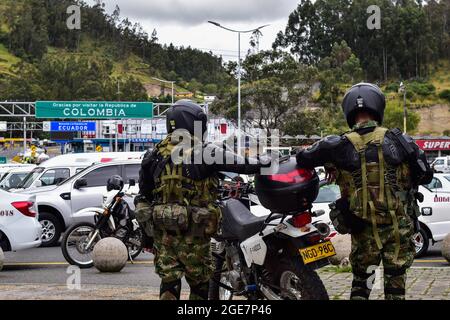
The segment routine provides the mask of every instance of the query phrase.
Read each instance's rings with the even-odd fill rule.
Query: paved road
[[[70,274],[67,273],[67,265],[59,247],[51,248],[39,248],[21,251],[14,253],[5,253],[5,263],[4,270],[0,272],[0,283],[42,283],[65,284]],[[154,271],[153,262],[153,255],[146,253],[142,253],[136,260],[134,264],[128,264],[118,276],[99,273],[95,268],[85,269],[81,270],[81,280],[83,284],[129,285],[136,286],[146,286],[159,287],[159,279]]]
[[[46,284],[65,285],[68,278],[71,274],[67,273],[68,264],[65,261],[59,247],[51,248],[37,248],[13,253],[9,252],[5,253],[5,264],[4,269],[0,274],[0,284]],[[146,253],[142,253],[136,260],[134,264],[129,263],[120,274],[101,274],[95,268],[85,269],[81,269],[81,282],[85,285],[110,285],[140,287],[155,290],[159,287],[159,279],[154,271],[153,262],[153,255]],[[416,260],[414,264],[415,267],[444,267],[450,271],[449,265],[444,258],[440,256],[440,245],[431,248],[427,256]]]
[[[81,290],[68,289],[67,282],[74,273],[67,273],[68,267],[64,260],[59,248],[40,248],[13,253],[5,253],[6,258],[4,270],[0,272],[0,299],[84,299],[88,300],[97,299],[158,299],[159,280],[154,271],[152,254],[144,253],[133,264],[129,264],[118,274],[101,274],[94,268],[80,270]],[[422,259],[418,259],[408,273],[407,299],[450,299],[450,269],[448,264],[440,262],[444,260],[436,254],[440,251],[434,249],[430,255]],[[335,272],[333,268],[324,268],[318,272],[323,281],[331,299],[348,299],[352,278],[351,273]],[[370,299],[383,299],[382,280],[379,287],[374,289]],[[187,284],[183,281],[182,299],[188,298]]]

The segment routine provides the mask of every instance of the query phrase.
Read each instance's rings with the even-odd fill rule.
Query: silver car
[[[77,212],[87,207],[101,207],[103,199],[103,194],[106,190],[106,183],[109,177],[113,175],[120,175],[126,184],[131,178],[138,182],[141,159],[131,159],[129,160],[121,160],[104,163],[97,163],[84,169],[76,174],[54,186],[41,187],[33,190],[26,190],[21,193],[36,194],[36,201],[38,205],[39,213],[39,220],[42,226],[42,246],[53,246],[57,243],[62,233],[70,226],[75,223],[82,222],[93,222],[93,216],[77,215]],[[127,199],[132,209],[135,209],[131,199]]]

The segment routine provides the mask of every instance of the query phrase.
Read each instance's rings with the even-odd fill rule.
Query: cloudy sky
[[[232,29],[247,30],[266,24],[271,24],[262,30],[263,36],[260,41],[260,49],[269,49],[277,33],[285,28],[289,14],[296,8],[298,0],[103,0],[109,13],[113,11],[117,4],[121,10],[121,17],[128,17],[134,22],[139,22],[149,34],[156,28],[160,43],[190,46],[215,53],[223,56],[225,60],[233,60],[237,53],[237,35],[218,28],[206,22],[209,20],[216,21]],[[249,48],[249,35],[243,35],[241,41],[241,52],[246,53]]]

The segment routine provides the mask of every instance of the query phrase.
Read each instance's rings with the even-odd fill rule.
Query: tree
[[[319,79],[321,85],[319,101],[325,106],[337,106],[339,97],[343,94],[343,86],[348,83],[352,83],[360,81],[362,77],[362,71],[359,60],[352,52],[352,51],[344,40],[339,43],[335,43],[332,48],[330,56],[322,59],[318,64],[319,72],[318,81]]]
[[[204,86],[203,91],[206,94],[210,94],[217,95],[218,93],[218,86],[215,84],[208,84]]]
[[[297,113],[291,117],[289,117],[283,126],[283,130],[285,134],[294,136],[299,135],[307,135],[320,134],[321,129],[323,129],[321,119],[323,118],[324,112],[320,110],[316,110],[314,111],[310,110],[306,110]]]
[[[258,54],[248,56],[243,63],[244,74],[243,78],[241,107],[243,120],[246,126],[254,126],[266,130],[269,137],[275,128],[280,130],[288,117],[307,104],[310,97],[310,87],[315,74],[315,70],[299,63],[289,54],[279,51],[263,51]],[[212,104],[211,111],[233,120],[237,119],[237,89],[233,88],[230,92],[224,95]]]
[[[45,9],[38,0],[32,0],[23,4],[24,6],[17,18],[13,22],[9,36],[9,42],[14,53],[20,57],[30,60],[41,59],[47,49],[48,40],[47,25],[47,13]]]
[[[285,30],[279,32],[273,46],[275,48],[285,48],[305,63],[317,63],[322,59],[331,55],[334,43],[345,40],[355,55],[360,59],[362,67],[366,74],[365,78],[369,80],[387,80],[390,75],[406,78],[413,77],[422,77],[427,75],[430,63],[435,62],[441,58],[448,58],[450,40],[448,24],[449,9],[448,0],[438,2],[433,0],[427,2],[408,0],[397,1],[387,0],[319,0],[315,1],[307,0],[301,0],[296,9],[291,13]],[[370,16],[366,11],[370,5],[377,5],[381,8],[382,18],[381,29],[367,29],[367,20]]]
[[[191,80],[188,84],[187,89],[190,91],[196,96],[197,92],[201,89],[202,85],[202,84],[195,79],[191,79]]]

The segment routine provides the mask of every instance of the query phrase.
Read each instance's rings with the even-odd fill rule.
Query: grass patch
[[[320,269],[323,272],[341,273],[351,273],[352,271],[352,269],[350,265],[346,266],[338,266],[330,265]]]

